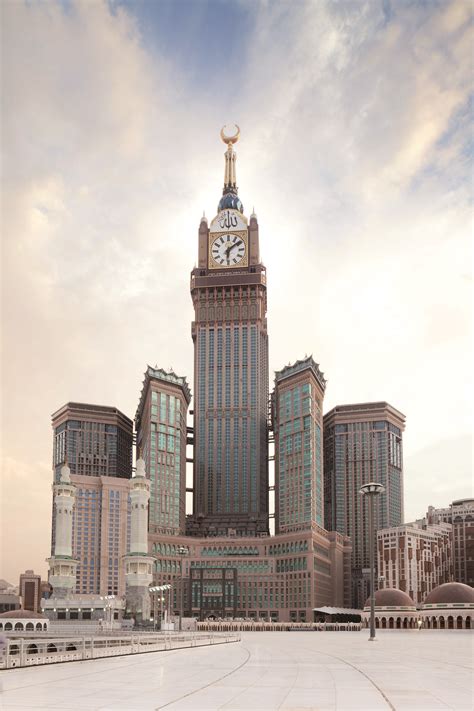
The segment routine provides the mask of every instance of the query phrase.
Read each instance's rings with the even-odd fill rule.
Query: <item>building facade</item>
[[[68,403],[52,415],[53,439],[53,464],[54,480],[58,480],[59,473],[66,460],[71,474],[71,483],[76,487],[75,503],[72,515],[72,547],[74,557],[78,562],[73,593],[97,595],[125,594],[125,577],[121,560],[127,551],[130,509],[129,498],[130,479],[132,472],[133,422],[115,407],[77,403]],[[52,551],[55,545],[56,510],[53,500],[52,523]]]
[[[449,582],[453,579],[452,526],[446,523],[431,524],[424,521],[415,523],[379,530],[377,545],[377,564],[380,589],[392,588],[405,592],[418,605],[424,602],[426,595],[439,585]]]
[[[449,507],[437,509],[430,506],[426,515],[427,522],[438,523],[443,522],[451,524],[453,528],[453,551],[454,581],[474,587],[474,498],[455,500]]]
[[[186,379],[170,372],[148,366],[144,376],[143,387],[136,415],[137,447],[143,458],[150,483],[149,528],[150,532],[172,535],[183,535],[185,531],[186,511],[186,454],[187,432],[187,413],[191,395]]]
[[[52,425],[54,434],[53,449],[53,469],[57,480],[62,465],[67,461],[71,474],[86,476],[109,476],[130,479],[132,472],[133,422],[115,407],[69,402],[52,414]]]
[[[122,560],[127,551],[130,537],[130,479],[114,477],[98,477],[71,475],[71,480],[76,488],[76,499],[73,515],[72,539],[73,555],[79,562],[76,572],[75,593],[93,595],[125,595],[125,573]]]
[[[222,134],[226,143],[224,188],[217,215],[208,226],[206,218],[201,219],[198,242],[198,266],[191,272],[191,294],[195,313],[192,329],[194,348],[194,439],[193,515],[188,522],[188,534],[195,536],[235,534],[242,536],[268,534],[268,345],[266,311],[267,305],[266,270],[260,259],[258,221],[253,213],[248,221],[238,194],[235,171],[236,156],[232,146],[239,135],[229,138]]]
[[[319,527],[324,528],[323,455],[323,401],[326,382],[317,363],[310,357],[282,369],[275,374],[275,387],[272,397],[272,424],[275,440],[275,530],[277,534],[309,528],[314,521]]]
[[[367,508],[368,503],[359,492],[361,486],[371,481],[382,483],[386,490],[376,499],[376,529],[398,526],[403,522],[403,467],[402,434],[405,423],[405,416],[386,402],[337,406],[324,416],[324,481],[325,527],[350,537],[352,542],[352,606],[362,608],[368,596],[369,541]]]
[[[248,221],[237,193],[233,139],[229,139],[225,159],[224,189],[216,217],[209,223],[203,217],[199,230],[198,265],[191,274],[191,292],[195,313],[192,331],[194,346],[194,403],[193,514],[186,520],[186,535],[177,535],[177,528],[158,527],[150,511],[149,553],[155,556],[154,585],[172,585],[160,601],[170,614],[179,614],[182,590],[184,615],[204,619],[208,617],[244,617],[285,621],[314,620],[314,608],[324,605],[350,606],[351,543],[347,536],[324,530],[323,511],[322,407],[325,383],[323,375],[311,357],[277,373],[273,401],[273,423],[278,441],[276,463],[279,473],[277,535],[269,536],[268,478],[269,391],[267,326],[266,321],[266,273],[259,254],[258,220],[253,213]],[[144,415],[147,395],[142,392],[137,418],[137,439],[148,465],[149,450],[145,437]]]
[[[180,606],[180,590],[182,584],[184,591],[184,614],[202,619],[210,616],[221,617],[226,616],[283,621],[313,621],[313,608],[328,605],[348,607],[350,602],[350,585],[351,545],[349,539],[334,532],[328,532],[314,525],[303,531],[274,536],[242,537],[211,537],[200,539],[193,537],[169,537],[149,535],[149,550],[156,558],[154,569],[154,585],[172,584],[169,613],[178,614]],[[179,552],[183,547],[186,551],[184,558]]]
[[[40,612],[41,590],[41,576],[34,573],[34,570],[28,570],[20,575],[19,586],[19,594],[22,600],[22,609],[36,612]]]

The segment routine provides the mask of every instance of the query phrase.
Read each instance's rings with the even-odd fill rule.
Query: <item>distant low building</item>
[[[425,628],[434,629],[472,629],[474,612],[474,591],[470,586],[457,582],[452,582],[441,585],[433,590],[426,598],[419,615]]]
[[[428,524],[425,519],[418,522],[379,530],[377,534],[377,564],[379,579],[379,588],[393,588],[407,593],[416,604],[421,604],[428,593],[436,587],[453,579],[452,528],[450,523]]]
[[[21,599],[19,595],[11,593],[0,592],[0,613],[12,611],[20,609],[21,605]]]
[[[459,582],[474,587],[474,498],[454,500],[449,507],[437,509],[432,506],[429,507],[426,516],[428,523],[438,523],[445,522],[453,525],[453,553],[454,579]]]
[[[417,627],[418,615],[416,606],[412,598],[406,593],[397,589],[389,588],[381,590],[377,590],[375,594],[375,624],[376,628],[387,629],[408,629]],[[365,604],[362,617],[366,626],[369,626],[370,614],[370,597]]]
[[[35,574],[33,570],[27,570],[20,575],[19,586],[19,593],[21,597],[23,609],[32,611],[39,612],[41,595],[41,575]]]

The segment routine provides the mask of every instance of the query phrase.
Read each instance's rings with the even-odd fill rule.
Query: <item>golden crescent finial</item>
[[[227,136],[224,132],[226,126],[225,124],[221,130],[220,134],[222,141],[228,145],[233,144],[237,142],[240,136],[240,129],[238,125],[234,124],[235,128],[237,129],[235,134],[231,136]]]

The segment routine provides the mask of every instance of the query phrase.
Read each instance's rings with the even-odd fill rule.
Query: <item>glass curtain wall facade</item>
[[[150,479],[149,532],[177,535],[184,533],[185,527],[186,469],[187,411],[191,395],[186,379],[169,372],[148,366],[145,376],[141,397],[136,416],[137,446],[145,462],[147,474]]]
[[[125,581],[120,558],[127,552],[129,494],[129,483],[132,473],[133,422],[115,407],[69,402],[52,415],[53,441],[53,474],[56,482],[59,478],[61,467],[67,461],[71,471],[71,482],[77,486],[76,502],[73,511],[73,556],[80,561],[76,573],[76,593],[93,594],[114,594],[123,595],[125,591]],[[55,519],[56,515],[54,501],[52,511],[52,533],[51,550],[54,551]]]
[[[376,500],[376,528],[381,529],[400,525],[403,521],[403,467],[402,434],[405,422],[404,415],[385,402],[338,406],[324,416],[324,473],[325,527],[329,530],[335,530],[351,538],[353,547],[352,556],[352,606],[363,606],[368,596],[369,547],[367,501],[359,493],[361,486],[371,481],[381,483],[386,489]]]
[[[253,214],[248,224],[245,216],[236,210],[221,210],[208,228],[207,221],[202,219],[199,232],[199,266],[191,273],[191,291],[195,312],[192,328],[195,355],[194,364],[195,397],[194,408],[194,479],[193,516],[188,519],[187,529],[188,535],[260,535],[268,533],[268,343],[266,313],[266,271],[259,258],[257,218]],[[225,268],[211,264],[211,246],[227,238],[215,231],[227,219],[239,224],[241,244],[245,243],[245,263],[238,267]]]
[[[272,416],[275,439],[275,512],[276,534],[310,527],[314,523],[323,528],[324,524],[323,469],[323,448],[322,435],[323,421],[322,410],[326,382],[315,361],[311,357],[284,368],[275,374],[275,388],[272,398]]]
[[[52,415],[52,424],[54,432],[53,457],[53,465],[56,482],[59,477],[60,470],[66,459],[72,474],[92,476],[110,476],[130,479],[132,471],[133,422],[116,408],[77,403],[68,403]]]

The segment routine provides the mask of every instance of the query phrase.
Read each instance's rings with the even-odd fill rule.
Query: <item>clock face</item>
[[[215,238],[211,246],[211,254],[212,258],[217,265],[224,267],[231,267],[238,266],[244,259],[246,252],[246,246],[244,240],[238,235],[231,233],[224,233]]]

